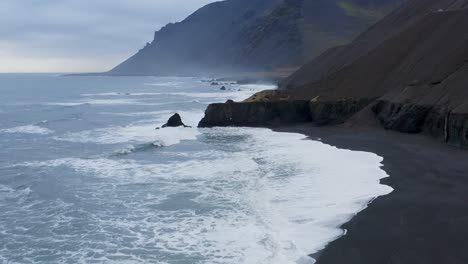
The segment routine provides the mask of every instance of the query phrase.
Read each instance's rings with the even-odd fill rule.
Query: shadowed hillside
[[[351,44],[329,50],[302,68],[288,79],[284,85],[291,94],[291,98],[302,99],[319,98],[319,101],[356,100],[365,99],[369,102],[376,99],[372,109],[384,127],[404,132],[417,133],[424,131],[453,144],[468,145],[468,90],[465,86],[468,82],[468,69],[466,63],[468,59],[468,33],[464,30],[468,25],[468,1],[452,0],[437,1],[433,0],[412,0],[377,24]],[[357,116],[352,122],[362,122]]]

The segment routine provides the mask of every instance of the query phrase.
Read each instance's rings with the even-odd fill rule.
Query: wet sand
[[[318,128],[307,124],[273,128],[277,131],[302,133],[331,145],[352,150],[373,152],[383,157],[384,169],[390,176],[381,182],[396,189],[393,193],[376,199],[369,207],[342,227],[347,230],[347,235],[329,244],[325,249],[314,256],[319,259],[317,264],[426,264],[434,263],[445,264],[468,264],[468,150],[449,146],[425,136],[399,133],[376,128],[363,129],[336,127]]]

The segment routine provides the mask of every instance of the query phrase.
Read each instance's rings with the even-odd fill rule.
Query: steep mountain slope
[[[333,47],[305,65],[291,76],[283,83],[283,87],[297,87],[309,83],[315,82],[349,65],[365,54],[369,52],[383,42],[406,30],[411,25],[420,21],[420,19],[430,13],[442,10],[456,10],[464,7],[464,0],[437,0],[415,1],[409,0],[405,5],[401,6],[360,35],[350,44],[343,46]]]
[[[372,109],[385,128],[414,133],[425,131],[448,142],[459,145],[468,145],[468,74],[468,33],[464,30],[468,25],[468,0],[412,0],[372,28],[350,45],[329,51],[301,69],[291,77],[286,85],[292,97],[301,100],[314,98],[318,101],[339,101],[343,99],[377,101]]]
[[[233,116],[228,113],[236,113],[236,117],[226,124],[231,125],[264,125],[273,121],[292,122],[311,121],[319,125],[335,124],[346,122],[351,125],[370,124],[375,116],[385,128],[410,133],[425,132],[453,145],[468,146],[468,32],[468,0],[407,0],[409,1],[360,36],[351,44],[330,49],[296,72],[283,83],[283,90],[276,92],[265,92],[254,96],[242,104],[208,107],[206,118],[201,122],[201,126],[214,126],[227,123],[222,118]],[[281,114],[281,109],[291,109],[292,104],[295,113]],[[245,112],[251,122],[246,122],[239,113]],[[270,104],[281,104],[279,108]],[[253,102],[258,106],[247,105]]]
[[[180,23],[170,24],[155,33],[154,40],[136,54],[109,72],[110,75],[186,75],[220,73],[227,72],[293,70],[328,48],[347,43],[358,34],[394,8],[404,0],[228,0],[210,4],[200,9]]]

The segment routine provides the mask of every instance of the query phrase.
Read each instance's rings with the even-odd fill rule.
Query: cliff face
[[[316,65],[324,65],[328,73],[319,72],[315,65],[308,65],[292,76],[285,85],[287,90],[297,98],[311,98],[319,96],[334,100],[345,98],[379,98],[372,109],[385,128],[410,133],[426,132],[451,144],[468,146],[468,90],[466,86],[468,82],[468,33],[464,30],[468,25],[468,1],[442,1],[414,0],[409,2],[361,36],[353,44],[330,51],[322,57],[326,60],[321,64],[320,57],[315,60]],[[329,61],[327,56],[338,57],[343,60]],[[424,3],[426,12],[421,14],[421,7]],[[403,17],[411,17],[411,20],[397,20]],[[386,33],[384,38],[376,31]],[[306,76],[307,71],[311,74]]]
[[[211,104],[206,111],[205,116],[199,123],[199,127],[237,126],[261,127],[306,122],[311,122],[317,125],[323,125],[340,124],[369,105],[374,100],[364,98],[357,100],[348,99],[329,101],[322,101],[317,99],[311,100],[290,100],[290,96],[288,92],[280,91],[268,91],[259,93],[244,101],[238,103],[232,102],[221,104]]]
[[[330,47],[347,43],[359,33],[374,23],[404,0],[316,0],[312,1],[302,0],[227,0],[210,4],[200,9],[180,23],[170,24],[155,33],[154,40],[133,56],[110,71],[109,75],[191,75],[225,73],[252,71],[291,71]]]
[[[468,4],[468,0],[410,0],[360,36],[352,44],[330,49],[299,70],[283,83],[283,94],[287,92],[289,101],[302,100],[312,100],[316,106],[311,108],[312,115],[311,119],[318,125],[348,121],[351,111],[346,109],[355,109],[372,112],[384,128],[407,133],[426,133],[450,144],[468,147],[468,47]],[[351,121],[359,123],[360,116],[356,115]],[[334,111],[322,111],[330,108],[334,101],[335,105]],[[320,121],[312,116],[321,116]]]
[[[309,109],[309,101],[277,101],[275,102],[245,102],[237,103],[213,104],[208,107],[205,118],[203,118],[199,124],[199,127],[234,126],[240,126],[259,127],[280,124],[289,123],[308,122],[312,121]]]

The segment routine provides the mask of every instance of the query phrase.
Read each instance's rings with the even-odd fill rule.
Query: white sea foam
[[[23,202],[31,192],[30,188],[25,186],[15,189],[2,185],[0,185],[0,206],[1,206],[5,205],[1,203],[11,199],[16,200],[20,201],[18,202]]]
[[[226,91],[220,91],[220,90],[204,92],[183,92],[149,93],[143,93],[143,95],[164,95],[183,96],[192,98],[196,99],[200,99],[208,103],[223,102],[229,99],[236,101],[241,101],[250,97],[253,93],[268,89],[276,89],[278,86],[270,85],[243,85],[241,86],[234,86],[230,88]]]
[[[175,128],[168,128],[156,130],[155,128],[163,125],[174,112],[170,111],[160,111],[155,113],[155,119],[149,120],[142,120],[131,124],[127,126],[112,126],[107,128],[103,128],[66,134],[62,136],[55,137],[56,140],[84,143],[110,144],[148,142],[154,142],[159,145],[166,146],[177,144],[184,140],[195,140],[200,133],[196,127],[203,114],[201,111],[181,111],[179,112],[182,117],[185,124],[193,126],[193,128],[185,128],[181,127]]]
[[[0,262],[10,261],[9,257],[22,255],[21,262],[44,263],[44,248],[61,249],[52,262],[65,263],[161,263],[177,261],[191,263],[230,264],[250,263],[267,264],[307,264],[315,262],[308,255],[315,252],[346,232],[338,228],[361,210],[375,197],[389,193],[392,188],[378,184],[379,180],[387,176],[381,167],[382,158],[370,153],[342,150],[316,141],[306,140],[304,135],[289,133],[277,133],[267,129],[235,128],[202,129],[192,128],[170,128],[157,130],[175,111],[180,113],[185,124],[195,126],[203,115],[202,110],[176,111],[168,107],[159,111],[116,113],[105,113],[134,117],[144,117],[125,126],[112,126],[55,136],[57,140],[102,144],[123,144],[124,148],[111,153],[85,158],[70,157],[43,161],[22,162],[1,169],[48,172],[39,174],[45,182],[49,176],[61,178],[57,182],[69,183],[68,178],[74,181],[64,199],[30,199],[37,193],[25,186],[14,189],[0,185],[0,204],[9,204],[2,212],[2,217],[10,220],[10,227],[0,220],[0,235],[7,237],[4,247],[0,247]],[[65,104],[92,104],[113,105],[123,101],[130,104],[146,104],[145,97],[139,102],[135,96],[173,95],[182,101],[189,99],[204,103],[221,102],[227,99],[244,100],[253,92],[274,87],[258,85],[233,86],[231,91],[184,92],[177,80],[168,78],[162,82],[174,83],[170,93],[141,91],[125,94],[114,92],[83,94],[83,98]],[[175,144],[184,140],[198,140],[185,151],[179,151],[175,148],[163,148],[146,159],[131,153],[150,148]],[[43,234],[27,232],[32,227],[46,224]]]
[[[212,91],[200,92],[158,92],[144,91],[120,92],[113,92],[89,94],[81,94],[85,97],[133,97],[152,96],[156,97],[161,96],[170,96],[187,97],[195,99],[201,99],[207,103],[221,102],[230,99],[236,101],[240,101],[250,97],[253,93],[270,89],[276,89],[277,85],[265,84],[250,84],[246,85],[233,85],[228,87],[226,91],[221,91],[217,88]],[[117,104],[120,100],[122,105],[125,102],[129,104],[139,102],[134,99],[109,99],[105,100],[101,99],[96,99],[94,100],[84,100],[79,102],[65,103],[59,103],[59,105],[82,104]],[[154,84],[159,86],[161,84]]]
[[[170,82],[164,82],[150,83],[146,83],[143,85],[147,86],[151,86],[164,87],[168,87],[181,86],[179,85],[184,84],[184,82],[178,81],[174,81]]]
[[[72,106],[93,105],[148,105],[150,104],[144,102],[133,99],[88,99],[84,100],[79,100],[68,102],[53,102],[47,103],[47,105],[58,106],[72,107]]]
[[[104,93],[93,93],[81,94],[81,96],[86,97],[98,97],[102,96],[106,97],[111,96],[120,96],[127,95],[130,93],[116,92],[106,92]]]
[[[26,125],[24,126],[19,126],[11,128],[4,129],[0,129],[0,133],[15,133],[32,134],[36,134],[45,135],[54,133],[54,131],[50,129],[46,128],[36,125]]]
[[[199,133],[196,128],[170,128],[155,130],[155,126],[153,122],[147,124],[133,125],[125,127],[112,127],[66,134],[55,138],[56,140],[73,142],[84,143],[112,144],[127,143],[150,142],[164,146],[167,146],[180,143],[180,141],[187,140],[195,140]]]
[[[83,159],[71,158],[19,164],[19,166],[46,167],[66,167],[86,175],[110,179],[120,185],[141,183],[146,185],[158,183],[159,189],[145,199],[121,205],[133,208],[133,214],[116,218],[106,217],[98,221],[101,228],[111,227],[133,241],[128,251],[134,248],[155,248],[163,254],[182,254],[206,258],[205,263],[260,263],[271,264],[314,263],[307,255],[322,249],[329,242],[345,233],[339,227],[364,208],[373,198],[392,192],[390,187],[379,184],[379,180],[388,176],[381,168],[382,158],[371,153],[342,150],[316,141],[306,140],[304,135],[289,133],[278,133],[265,129],[236,128],[202,129],[203,137],[211,138],[205,143],[213,146],[206,151],[188,154],[190,159],[165,163],[143,163],[128,159]],[[108,201],[110,192],[113,188],[96,186],[99,190],[94,198],[97,203],[124,202],[117,196],[115,201]],[[230,138],[243,138],[235,147],[224,141]],[[197,212],[197,207],[209,206],[206,212]],[[107,247],[123,248],[118,244],[111,244]],[[183,203],[170,201],[184,198]],[[133,259],[137,264],[145,261]]]

